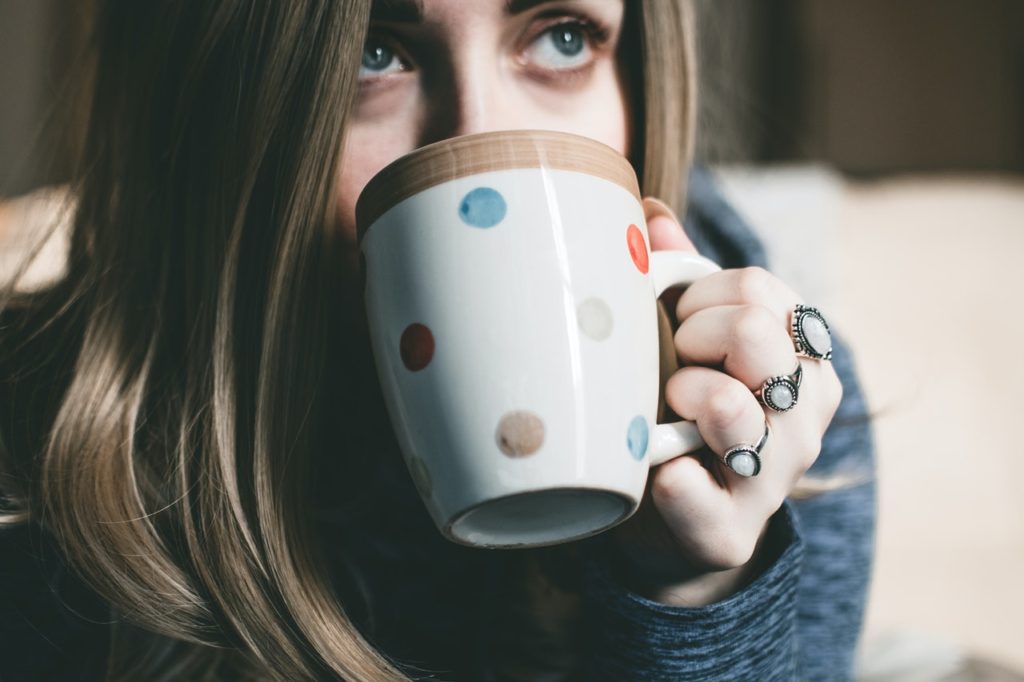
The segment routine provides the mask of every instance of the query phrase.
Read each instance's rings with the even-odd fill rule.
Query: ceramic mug
[[[356,204],[359,242],[365,265],[365,300],[374,359],[390,418],[412,478],[439,531],[449,540],[466,545],[495,548],[543,546],[588,537],[623,522],[639,508],[650,467],[703,445],[694,423],[656,424],[660,384],[657,298],[668,286],[684,285],[721,268],[703,256],[679,251],[651,252],[636,176],[628,160],[611,148],[588,138],[559,132],[516,130],[457,137],[422,147],[390,164],[370,180]]]

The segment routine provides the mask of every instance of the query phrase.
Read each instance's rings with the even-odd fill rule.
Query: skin
[[[791,373],[798,363],[788,329],[790,310],[803,299],[779,279],[759,268],[724,270],[696,282],[677,297],[675,347],[683,365],[666,385],[666,402],[681,418],[695,421],[710,450],[719,455],[735,444],[757,442],[767,418],[772,432],[763,454],[764,468],[758,477],[746,479],[725,468],[716,457],[696,453],[675,458],[653,469],[639,512],[611,531],[616,553],[611,562],[621,579],[644,596],[672,605],[697,606],[718,601],[740,589],[758,569],[767,522],[818,455],[823,434],[838,405],[842,388],[830,363],[805,359],[799,406],[786,413],[767,413],[752,393],[770,376]],[[547,1],[511,14],[504,0],[423,0],[421,21],[394,21],[402,16],[375,17],[365,49],[358,102],[347,132],[339,177],[337,216],[354,273],[357,252],[354,208],[360,192],[372,176],[390,162],[424,144],[454,136],[501,129],[536,128],[567,131],[591,137],[629,155],[630,113],[616,58],[624,7],[621,0]],[[652,249],[695,250],[677,218],[659,200],[646,198],[644,206]]]

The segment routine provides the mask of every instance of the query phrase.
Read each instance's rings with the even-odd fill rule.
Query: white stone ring
[[[770,377],[755,393],[762,403],[776,412],[784,412],[790,410],[797,404],[803,371],[802,366],[798,357],[796,370],[788,375],[781,375]]]
[[[725,464],[737,474],[744,477],[753,477],[758,475],[761,469],[761,453],[767,441],[769,434],[769,426],[766,419],[764,433],[758,442],[754,445],[744,444],[737,445],[727,450],[723,457]]]
[[[832,354],[832,345],[829,327],[824,317],[817,308],[797,304],[793,310],[791,324],[791,334],[797,354],[807,357],[816,359],[831,360]]]

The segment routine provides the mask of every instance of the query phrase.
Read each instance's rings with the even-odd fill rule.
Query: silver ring
[[[725,464],[737,474],[744,477],[753,477],[758,475],[761,469],[761,453],[767,441],[769,433],[769,426],[766,419],[764,433],[758,442],[754,445],[744,444],[737,445],[727,450],[723,457]]]
[[[760,388],[756,390],[755,394],[764,405],[777,412],[785,412],[796,406],[798,400],[803,371],[801,362],[798,357],[796,370],[788,375],[780,375],[771,377],[764,382]]]
[[[791,334],[797,354],[803,356],[816,359],[831,360],[832,354],[832,343],[829,327],[822,313],[817,308],[797,304],[793,310],[791,324]]]

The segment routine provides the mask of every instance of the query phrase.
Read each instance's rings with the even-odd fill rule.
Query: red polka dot
[[[419,323],[413,323],[404,330],[400,342],[400,354],[403,362],[410,371],[419,371],[429,364],[434,353],[435,345],[433,335],[428,327]]]
[[[627,243],[632,260],[640,272],[644,274],[648,274],[649,264],[648,253],[643,235],[639,228],[634,224],[630,224],[627,230]]]

